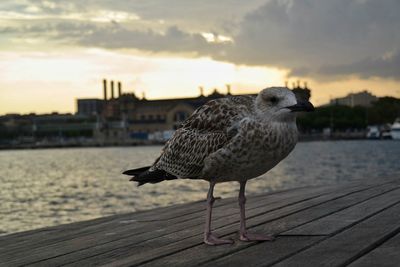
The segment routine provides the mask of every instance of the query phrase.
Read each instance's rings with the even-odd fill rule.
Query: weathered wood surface
[[[245,242],[237,241],[239,214],[236,198],[217,200],[213,215],[213,227],[218,235],[236,239],[235,244],[213,247],[204,245],[202,241],[205,207],[204,201],[109,217],[82,222],[13,234],[0,237],[0,266],[180,266],[347,266],[400,266],[400,178],[395,180],[385,180],[370,182],[356,182],[333,186],[308,187],[248,197],[247,212],[249,231],[274,233],[278,238],[273,242]]]

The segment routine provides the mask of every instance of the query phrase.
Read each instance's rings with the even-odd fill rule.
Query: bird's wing
[[[252,97],[245,96],[225,98],[210,101],[195,111],[182,125],[175,133],[165,146],[162,153],[153,166],[154,169],[161,169],[171,174],[184,178],[198,178],[204,166],[204,160],[207,156],[221,148],[228,143],[231,138],[236,134],[235,124],[244,117],[249,115],[253,109],[253,101]]]
[[[249,96],[236,96],[234,97],[224,98],[210,101],[196,110],[182,125],[182,128],[193,130],[206,131],[210,132],[219,131],[224,131],[228,128],[235,122],[239,119],[239,120],[253,111],[253,98]]]

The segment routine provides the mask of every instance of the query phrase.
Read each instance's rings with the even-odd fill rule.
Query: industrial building
[[[48,114],[9,114],[0,116],[0,148],[48,147],[77,146],[126,145],[161,142],[165,142],[181,124],[185,120],[199,107],[211,100],[231,95],[230,85],[227,85],[227,94],[221,94],[216,88],[210,95],[205,95],[201,87],[198,97],[170,99],[150,100],[143,97],[139,97],[133,93],[124,93],[121,82],[103,80],[103,99],[90,98],[86,99],[76,99],[77,114],[60,114],[56,112]],[[301,88],[299,82],[293,89],[297,97],[301,99],[309,99],[310,91],[307,87]]]
[[[219,93],[216,88],[211,95],[203,95],[203,90],[200,86],[200,93],[199,97],[155,100],[149,100],[144,97],[140,98],[133,93],[122,93],[122,83],[117,81],[117,89],[113,80],[109,82],[103,79],[103,99],[77,99],[77,105],[78,109],[77,114],[93,115],[97,117],[97,122],[94,132],[94,136],[97,141],[103,144],[116,144],[133,142],[133,140],[148,140],[150,139],[162,142],[169,138],[172,132],[178,128],[182,122],[188,118],[196,109],[211,100],[231,95],[231,90],[230,85],[227,85],[227,94]],[[298,98],[309,100],[310,96],[310,91],[307,87],[301,88],[299,82],[292,88]]]

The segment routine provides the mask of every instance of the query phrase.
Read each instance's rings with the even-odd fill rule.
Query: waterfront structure
[[[203,88],[199,86],[199,95],[195,97],[184,98],[151,100],[138,96],[133,92],[123,92],[121,82],[108,81],[104,79],[102,83],[103,87],[103,99],[94,98],[76,99],[76,114],[60,114],[55,112],[50,114],[9,114],[0,116],[0,147],[15,147],[21,145],[34,146],[42,142],[47,142],[51,146],[65,144],[67,139],[77,145],[106,145],[133,144],[145,142],[149,140],[163,142],[169,138],[174,130],[178,128],[183,121],[194,112],[194,110],[211,100],[232,95],[230,85],[226,85],[226,93],[224,94],[215,89],[210,95],[205,95]],[[296,95],[302,95],[309,99],[309,88],[300,88],[299,83],[293,89]]]
[[[304,82],[304,87],[303,89],[300,85],[300,81],[297,81],[297,85],[293,84],[293,88],[292,90],[295,94],[297,99],[301,101],[309,101],[309,100],[311,96],[311,90],[308,88],[307,83],[308,82]],[[286,87],[288,87],[287,84],[286,82]]]
[[[79,115],[94,116],[101,113],[103,109],[104,100],[98,99],[88,98],[90,99],[77,99],[77,114]]]
[[[118,95],[114,98],[114,82],[110,81],[111,97],[108,97],[108,84],[107,80],[103,80],[103,93],[104,97],[102,101],[102,110],[96,114],[98,122],[94,132],[94,137],[102,143],[111,143],[115,144],[128,142],[133,139],[140,140],[147,140],[151,134],[158,133],[165,137],[162,133],[177,129],[183,121],[187,119],[198,107],[213,99],[224,97],[230,94],[230,86],[227,84],[227,95],[219,93],[216,88],[211,95],[205,96],[201,87],[199,97],[170,99],[149,100],[144,97],[140,98],[134,93],[122,93],[122,84],[118,81]]]
[[[8,114],[0,117],[0,148],[17,147],[36,147],[59,146],[63,145],[68,146],[75,146],[88,145],[89,140],[93,135],[93,130],[96,124],[95,118],[90,116],[77,114],[60,114],[55,112],[50,114],[44,114],[38,115],[33,113],[25,115],[15,114]]]
[[[364,91],[357,93],[351,93],[344,97],[333,99],[330,101],[330,105],[341,105],[353,107],[358,106],[368,107],[372,106],[373,102],[377,101],[378,99],[377,97],[373,95],[369,92],[365,90]]]
[[[118,95],[114,91],[114,81],[108,82],[105,78],[103,81],[103,100],[98,99],[95,105],[92,99],[82,102],[81,110],[79,110],[80,105],[78,104],[78,114],[83,113],[92,112],[96,113],[97,119],[97,125],[94,130],[94,138],[103,144],[108,143],[115,144],[128,143],[132,140],[147,140],[151,135],[164,136],[169,136],[168,132],[175,130],[199,107],[211,100],[220,98],[232,95],[230,85],[226,84],[227,94],[221,94],[216,88],[210,95],[204,95],[203,87],[199,87],[200,93],[198,97],[185,98],[149,100],[143,96],[140,98],[134,93],[126,93],[122,92],[122,86],[121,82],[117,82],[118,88]],[[299,82],[293,86],[293,91],[300,100],[309,100],[310,96],[310,92],[305,82],[305,87],[302,89]],[[84,110],[83,103],[91,107]],[[77,99],[78,103],[82,99]],[[101,107],[100,111],[96,108]]]

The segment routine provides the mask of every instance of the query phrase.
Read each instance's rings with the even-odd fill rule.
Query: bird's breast
[[[270,170],[289,154],[293,149],[297,142],[297,128],[284,125],[277,125],[274,129],[270,126],[259,125],[255,125],[247,129],[234,138],[228,146],[216,152],[206,163],[206,175],[212,177],[218,181],[234,181],[254,178],[263,174]]]

